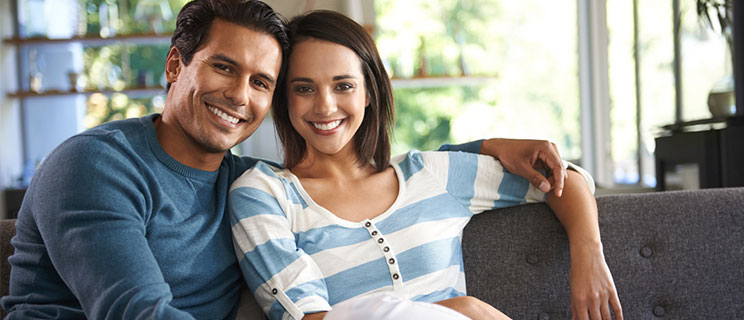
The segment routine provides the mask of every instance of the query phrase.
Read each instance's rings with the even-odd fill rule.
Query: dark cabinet
[[[657,185],[658,190],[669,190],[668,175],[680,165],[696,165],[700,188],[731,187],[744,186],[744,125],[740,124],[729,123],[725,128],[686,132],[678,131],[673,131],[668,135],[656,138],[656,149],[655,154]]]

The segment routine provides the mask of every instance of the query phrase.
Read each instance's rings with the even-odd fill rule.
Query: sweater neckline
[[[179,162],[168,154],[163,148],[157,138],[156,130],[153,121],[162,115],[156,113],[140,118],[140,122],[143,126],[146,133],[146,139],[150,149],[157,159],[166,166],[166,167],[187,178],[209,183],[214,183],[217,179],[220,170],[212,171],[206,171],[187,166]],[[220,165],[221,169],[224,162]]]

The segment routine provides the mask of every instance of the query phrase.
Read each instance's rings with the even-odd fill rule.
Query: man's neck
[[[220,165],[225,153],[216,153],[208,152],[198,147],[193,140],[174,124],[168,123],[163,121],[163,115],[153,120],[158,141],[166,153],[180,163],[193,168],[205,171],[216,171]]]

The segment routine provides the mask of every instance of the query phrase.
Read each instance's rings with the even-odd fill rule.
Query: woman
[[[562,198],[542,193],[522,178],[509,174],[494,158],[459,152],[411,152],[390,161],[389,132],[392,124],[393,104],[391,86],[373,41],[359,25],[340,14],[328,11],[316,11],[293,19],[289,25],[291,49],[286,80],[276,91],[273,115],[285,152],[285,170],[261,163],[233,183],[229,199],[236,249],[245,278],[256,299],[270,318],[322,318],[331,308],[384,291],[406,301],[443,306],[475,319],[507,318],[496,309],[475,298],[466,296],[460,242],[462,231],[472,215],[490,209],[532,201],[547,201],[565,227],[571,244],[572,263],[571,272],[572,306],[577,318],[610,319],[610,306],[620,320],[622,314],[612,278],[603,257],[596,216],[596,205],[588,185],[594,187],[590,177],[577,167],[569,171]]]

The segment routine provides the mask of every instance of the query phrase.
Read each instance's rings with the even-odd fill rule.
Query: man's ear
[[[167,82],[172,84],[176,82],[181,70],[182,62],[180,54],[175,46],[170,49],[166,59],[165,73]]]

